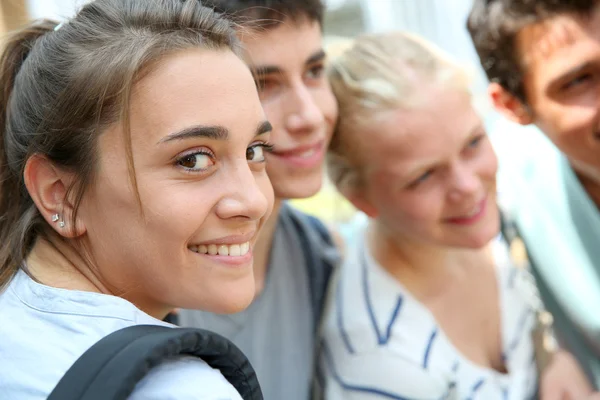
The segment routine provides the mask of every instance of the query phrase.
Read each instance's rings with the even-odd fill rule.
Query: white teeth
[[[229,246],[229,255],[232,256],[240,256],[241,252],[240,247],[240,245],[233,245]]]
[[[209,244],[211,245],[208,245],[208,254],[213,255],[217,255],[218,253],[217,246],[213,244]]]
[[[190,250],[201,254],[217,255],[224,256],[243,256],[247,254],[250,248],[250,242],[246,242],[241,244],[225,245],[218,245],[214,244],[206,245],[193,245],[189,247]]]
[[[311,149],[299,154],[299,157],[304,158],[308,158],[314,155],[316,151],[315,149]]]
[[[240,255],[242,256],[247,254],[249,250],[249,246],[250,246],[249,242],[247,242],[240,245]]]
[[[218,246],[218,254],[222,256],[228,256],[229,254],[229,246],[225,245],[222,245]]]
[[[475,209],[465,217],[469,218],[472,217],[476,215],[480,212],[481,207],[478,207]]]

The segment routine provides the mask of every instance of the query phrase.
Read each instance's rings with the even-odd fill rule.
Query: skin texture
[[[59,252],[41,240],[37,243],[28,260],[31,270],[40,281],[52,286],[94,291],[122,296],[153,316],[161,318],[174,306],[221,312],[236,312],[246,307],[255,295],[251,252],[260,228],[269,215],[273,204],[273,191],[267,176],[263,150],[269,139],[269,130],[251,74],[245,64],[230,51],[187,50],[175,53],[161,60],[134,87],[131,100],[131,140],[140,205],[129,176],[122,123],[115,124],[99,136],[97,173],[86,192],[74,227],[70,226],[71,207],[65,195],[71,176],[41,157],[30,158],[25,171],[26,184],[38,208],[60,235],[76,238],[86,244],[93,265],[78,253],[70,251],[58,242]],[[201,244],[241,243],[250,241],[250,256],[229,258],[199,254],[190,250],[190,246]],[[50,219],[54,213],[59,213],[68,226],[61,228]],[[197,128],[220,126],[208,133]]]

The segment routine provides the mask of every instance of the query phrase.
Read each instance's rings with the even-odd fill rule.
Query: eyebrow
[[[282,73],[283,71],[280,67],[273,65],[266,65],[262,66],[255,66],[250,68],[253,76],[261,76],[279,73]],[[322,61],[326,58],[326,54],[324,50],[320,49],[307,58],[304,64],[306,66]]]
[[[169,135],[163,138],[159,141],[159,144],[172,141],[181,140],[200,137],[215,140],[228,140],[229,136],[229,130],[222,126],[208,126],[198,125],[196,126],[189,127]],[[263,121],[258,124],[254,136],[258,136],[272,131],[272,126],[269,121]]]
[[[403,180],[406,180],[410,182],[437,165],[440,161],[435,159],[430,159],[425,162],[418,164],[411,170],[409,169],[410,173],[403,177]],[[477,136],[483,132],[485,135],[485,126],[483,123],[479,123],[474,127],[470,130],[465,140],[462,141],[462,148],[469,143]]]

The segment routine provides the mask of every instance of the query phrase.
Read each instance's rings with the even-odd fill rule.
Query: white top
[[[132,325],[145,324],[172,326],[149,316],[122,298],[94,293],[53,288],[36,283],[21,270],[0,295],[0,395],[1,399],[28,400],[39,400],[46,399],[57,383],[78,357],[100,339],[115,331]],[[189,357],[178,357],[164,362],[152,370],[139,382],[130,398],[134,400],[188,400],[242,400],[240,395],[219,371],[213,369],[200,359]]]
[[[506,247],[498,238],[494,243],[500,295],[503,355],[509,373],[505,374],[474,364],[459,352],[441,330],[430,311],[406,290],[374,260],[366,249],[364,233],[356,235],[355,244],[345,260],[332,294],[323,328],[323,349],[320,366],[320,372],[327,400],[412,399],[526,400],[534,397],[537,386],[537,377],[531,333],[535,320],[526,290],[530,290],[528,277],[511,264]]]

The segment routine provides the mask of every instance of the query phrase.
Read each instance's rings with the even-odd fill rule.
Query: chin
[[[252,302],[254,298],[254,290],[250,291],[243,291],[246,293],[232,292],[228,295],[225,294],[226,297],[222,297],[213,300],[212,304],[207,308],[203,308],[203,310],[218,314],[234,314],[245,310]]]
[[[302,199],[309,198],[317,194],[321,190],[323,183],[323,174],[321,170],[319,173],[301,178],[290,178],[281,184],[273,184],[275,196],[276,198],[289,199]]]
[[[183,305],[181,301],[176,307],[204,311],[217,314],[232,314],[240,312],[244,310],[251,304],[254,299],[255,293],[255,287],[253,279],[249,284],[234,285],[226,284],[216,285],[212,288],[203,290],[203,289],[196,290],[196,296],[192,299],[188,299]]]
[[[467,247],[474,249],[479,249],[484,247],[490,243],[499,233],[500,229],[500,223],[498,219],[488,221],[487,223],[471,235],[469,235],[469,242]]]

